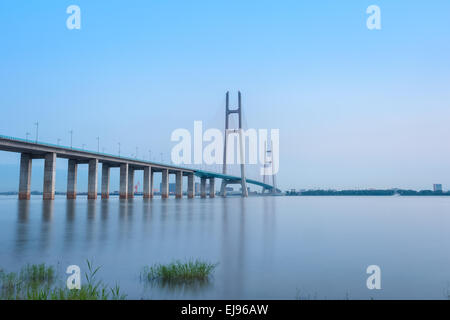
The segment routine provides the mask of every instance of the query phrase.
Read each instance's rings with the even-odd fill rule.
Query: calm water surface
[[[77,264],[85,271],[85,260],[89,259],[102,266],[100,277],[111,286],[117,282],[129,298],[174,299],[294,299],[298,298],[341,299],[393,299],[427,298],[443,299],[450,286],[450,197],[256,197],[245,199],[238,198],[145,200],[141,198],[126,200],[117,199],[89,201],[82,198],[72,201],[61,197],[46,203],[36,196],[29,201],[19,201],[14,197],[0,197],[0,267],[10,271],[17,271],[26,263],[48,263],[56,265],[63,273],[68,265]],[[209,284],[185,287],[150,285],[141,282],[139,275],[145,265],[189,258],[198,258],[219,264]],[[366,267],[373,264],[380,265],[382,272],[382,290],[368,290],[366,286]]]

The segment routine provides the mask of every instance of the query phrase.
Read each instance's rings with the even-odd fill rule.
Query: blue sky
[[[431,3],[416,1],[78,1],[17,1],[3,0],[0,4],[0,109],[0,134],[22,137],[29,131],[34,136],[34,122],[40,122],[39,140],[69,145],[69,129],[74,131],[74,145],[96,151],[98,135],[105,152],[117,153],[119,141],[123,153],[132,154],[137,148],[147,156],[149,148],[159,161],[161,152],[167,160],[173,144],[170,140],[170,133],[177,128],[193,129],[193,120],[203,120],[206,127],[223,127],[224,92],[241,90],[247,127],[280,129],[280,170],[277,181],[282,188],[377,188],[398,187],[420,189],[431,188],[432,183],[441,183],[450,189],[450,125],[450,59],[450,2],[442,0]],[[0,191],[17,190],[19,155],[0,151]],[[366,9],[371,3],[381,7],[382,30],[366,29]],[[71,3],[81,7],[81,30],[68,30],[66,9]],[[58,160],[56,190],[65,191],[66,160]],[[42,163],[37,160],[33,167],[32,190],[42,189]],[[79,188],[84,191],[87,172],[82,168],[79,175]],[[117,176],[114,172],[112,190],[117,190]]]

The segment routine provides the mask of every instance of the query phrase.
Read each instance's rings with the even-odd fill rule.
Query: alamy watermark
[[[366,285],[369,290],[371,290],[375,289],[380,290],[381,288],[381,268],[377,265],[371,265],[367,267],[366,272],[366,273],[371,275],[367,278]]]
[[[66,19],[66,25],[69,30],[77,29],[81,29],[81,10],[79,6],[77,5],[71,5],[67,7],[66,12],[66,13],[71,15]]]
[[[366,25],[369,30],[381,30],[381,8],[377,5],[371,5],[366,8],[366,13],[370,15],[366,21]],[[71,15],[66,19],[66,25],[69,30],[77,29],[81,29],[81,8],[77,5],[71,5],[66,8],[66,13]]]
[[[277,173],[279,169],[279,129],[232,129],[227,130],[225,138],[220,129],[214,128],[209,128],[203,132],[203,125],[202,121],[194,121],[193,136],[188,129],[180,128],[173,131],[171,135],[171,141],[178,143],[172,148],[171,155],[171,159],[174,164],[180,165],[184,164],[189,165],[193,164],[220,165],[224,164],[224,143],[226,138],[227,151],[226,149],[226,163],[231,165],[236,164],[247,164],[254,165],[261,164],[260,175],[273,175]],[[273,165],[270,166],[264,165],[269,162]]]
[[[81,270],[79,266],[77,265],[69,265],[66,270],[66,273],[69,274],[69,275],[66,282],[67,288],[70,290],[75,289],[80,290],[81,288]]]
[[[366,13],[370,15],[367,19],[366,24],[366,25],[369,30],[381,30],[381,10],[379,6],[375,5],[371,5],[366,9]]]

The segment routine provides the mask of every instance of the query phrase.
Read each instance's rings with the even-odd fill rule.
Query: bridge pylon
[[[242,195],[244,197],[248,197],[248,193],[245,172],[245,158],[244,139],[242,130],[242,114],[241,93],[242,92],[238,91],[238,105],[237,109],[230,109],[229,104],[229,93],[227,90],[226,94],[225,127],[224,143],[223,164],[223,174],[225,175],[227,172],[227,149],[228,135],[232,133],[238,133],[239,137],[240,158],[241,176],[240,185],[241,183]],[[238,114],[238,118],[239,122],[238,128],[232,129],[229,128],[229,117],[233,114]],[[236,183],[236,181],[228,181],[224,179],[222,181],[220,194],[224,197],[226,196],[226,188],[227,184]]]
[[[266,190],[270,192],[271,193],[276,193],[277,190],[276,185],[276,181],[273,164],[272,142],[267,141],[264,147],[265,147],[264,156],[264,168],[263,183],[265,184],[269,184],[269,176],[273,177],[272,178],[272,188],[268,189],[265,187],[262,188],[262,193],[264,194]]]

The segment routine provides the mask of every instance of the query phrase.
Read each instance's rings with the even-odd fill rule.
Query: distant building
[[[174,183],[169,183],[169,194],[174,194],[176,190],[176,184]],[[160,183],[160,190],[164,189],[162,187],[162,183]]]
[[[442,189],[442,184],[433,184],[433,191],[436,192],[440,192],[444,191]]]

